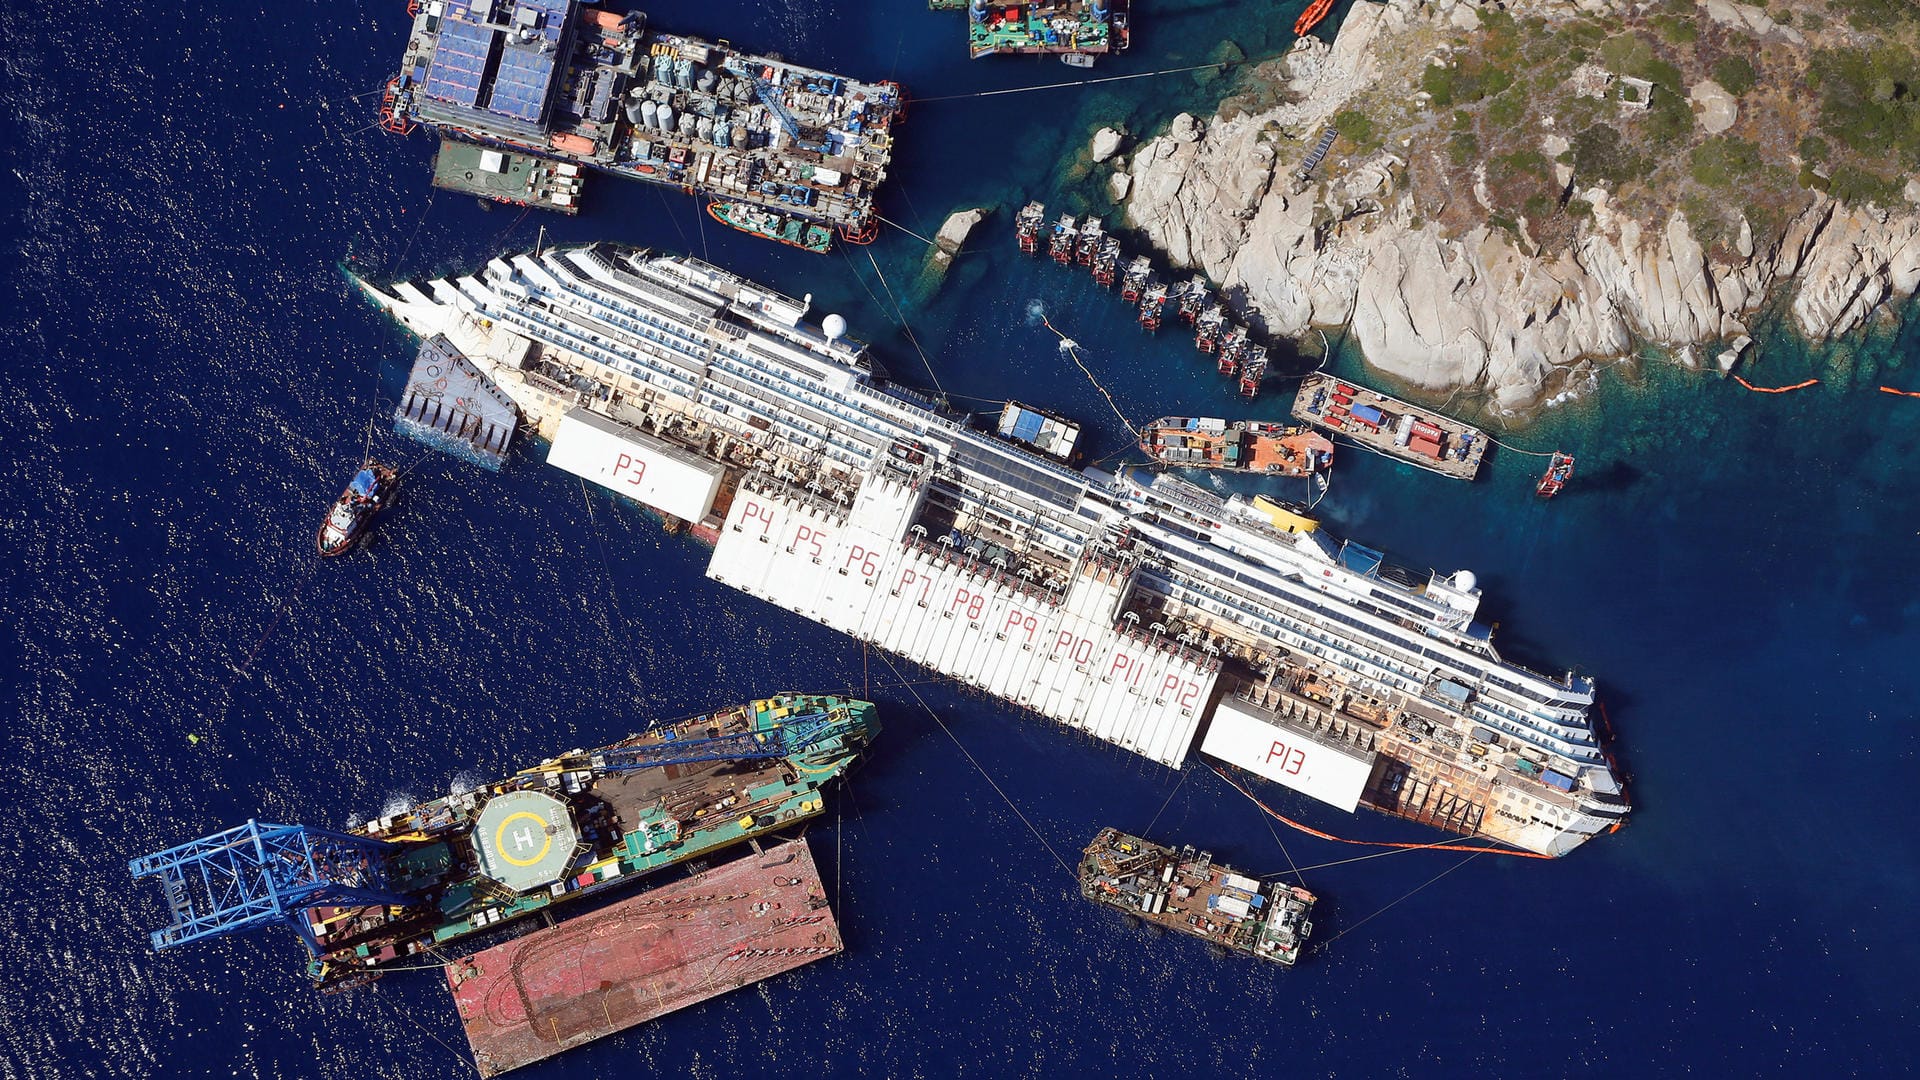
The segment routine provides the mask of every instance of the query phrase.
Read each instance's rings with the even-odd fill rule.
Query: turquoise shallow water
[[[459,1072],[457,1024],[433,975],[390,978],[370,994],[320,999],[305,989],[290,935],[264,934],[153,957],[145,946],[162,901],[124,878],[125,858],[253,816],[330,825],[668,716],[777,688],[863,685],[863,657],[843,639],[704,581],[705,551],[523,454],[497,476],[442,462],[423,468],[364,554],[314,570],[310,529],[356,459],[365,422],[400,387],[412,346],[350,294],[335,264],[426,273],[531,244],[536,219],[427,192],[428,143],[372,133],[363,103],[397,56],[405,18],[398,4],[181,13],[138,3],[70,8],[58,22],[8,8],[6,234],[0,373],[10,494],[5,506],[3,803],[0,1076],[437,1077]],[[1655,362],[1625,369],[1508,441],[1580,454],[1580,475],[1551,505],[1530,495],[1538,459],[1502,453],[1471,487],[1347,452],[1321,510],[1332,526],[1413,563],[1477,571],[1503,648],[1537,668],[1576,667],[1600,680],[1638,807],[1632,826],[1557,863],[1413,854],[1349,863],[1356,850],[1271,830],[1245,801],[1199,769],[1177,775],[939,684],[916,687],[1051,847],[1067,856],[1105,823],[1205,845],[1254,874],[1310,865],[1323,949],[1289,973],[1218,962],[1186,942],[1135,937],[1071,895],[1067,876],[881,662],[870,669],[888,729],[814,841],[846,925],[848,953],[522,1075],[1076,1076],[1097,1074],[1900,1075],[1915,1054],[1912,904],[1920,873],[1903,799],[1914,771],[1920,640],[1920,402],[1873,392],[1881,380],[1920,389],[1920,344],[1910,323],[1836,379],[1828,362],[1765,332],[1756,383],[1827,377],[1817,389],[1771,397]],[[578,220],[547,220],[551,234],[689,249],[843,313],[905,380],[991,403],[1012,395],[1086,420],[1095,458],[1125,449],[1125,428],[1032,312],[1070,334],[1130,422],[1165,413],[1238,415],[1238,400],[1173,333],[1151,342],[1084,277],[1014,253],[1008,215],[1029,196],[1059,204],[1090,129],[1122,117],[1138,130],[1208,94],[1187,75],[1076,90],[920,103],[882,210],[922,234],[958,205],[999,208],[938,291],[921,290],[919,245],[896,231],[871,248],[820,258],[721,233],[686,198],[601,182]],[[729,1],[652,17],[868,76],[896,75],[923,99],[1075,76],[1056,62],[967,63],[953,21],[906,4],[769,9]],[[1289,23],[1298,5],[1215,4],[1143,10],[1137,53],[1095,74],[1193,63],[1229,32],[1257,53],[1248,22]],[[1433,833],[1373,816],[1349,818],[1270,791],[1283,810],[1342,835],[1427,841]],[[930,359],[931,374],[894,322],[889,286]]]

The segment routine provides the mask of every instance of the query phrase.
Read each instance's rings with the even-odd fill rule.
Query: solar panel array
[[[443,23],[423,92],[429,97],[470,108],[475,106],[480,90],[480,82],[495,31],[470,23],[448,20]]]
[[[503,51],[494,83],[489,109],[503,115],[531,122],[541,120],[555,72],[555,56],[534,47],[510,44]]]

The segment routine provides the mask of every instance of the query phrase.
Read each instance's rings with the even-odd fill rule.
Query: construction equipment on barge
[[[1164,307],[1168,297],[1167,285],[1149,280],[1139,306],[1138,318],[1141,326],[1148,332],[1156,332],[1161,325]]]
[[[1291,966],[1298,961],[1302,947],[1312,933],[1311,912],[1318,898],[1303,887],[1256,880],[1214,862],[1210,853],[1185,846],[1177,850],[1110,828],[1103,829],[1086,849],[1076,872],[1083,898],[1119,910],[1131,918],[1202,939],[1222,950]]]
[[[1081,223],[1075,247],[1075,259],[1080,266],[1091,267],[1105,237],[1102,223],[1098,218],[1089,216]]]
[[[1016,237],[1019,248],[1022,252],[1030,255],[1038,253],[1041,232],[1045,227],[1045,205],[1035,200],[1025,205],[1016,217]]]
[[[344,831],[254,822],[129,862],[134,878],[159,877],[170,907],[171,923],[151,936],[154,949],[278,923],[291,925],[309,947],[309,976],[324,990],[359,985],[490,928],[611,891],[628,881],[809,820],[824,811],[821,790],[852,766],[879,729],[873,704],[836,696],[785,694],[667,724],[599,749],[570,751],[498,781],[431,800]]]
[[[1477,474],[1491,440],[1478,428],[1370,389],[1358,386],[1318,371],[1304,379],[1290,411],[1296,419],[1347,436],[1362,445],[1393,458],[1453,478],[1471,481]]]
[[[1120,241],[1116,238],[1107,235],[1101,241],[1091,265],[1092,275],[1096,283],[1103,288],[1111,288],[1115,282],[1122,251]]]
[[[1228,470],[1289,477],[1305,477],[1330,469],[1335,445],[1329,439],[1307,427],[1252,420],[1228,422],[1222,419],[1169,416],[1156,420],[1141,431],[1138,445],[1155,462],[1166,467]]]
[[[865,82],[735,50],[731,45],[651,29],[639,11],[621,15],[571,0],[526,0],[502,5],[452,0],[413,6],[414,18],[400,72],[389,84],[381,106],[382,127],[401,135],[424,123],[455,146],[441,149],[443,158],[507,152],[562,164],[534,171],[571,180],[564,170],[583,167],[796,217],[863,244],[878,232],[873,194],[886,176],[892,152],[891,127],[905,109],[905,95],[895,82]],[[443,181],[494,199],[513,176],[505,165],[507,180],[489,181],[483,168],[444,172]],[[577,207],[576,185],[535,197],[511,193],[510,201],[571,211]],[[770,235],[755,223],[742,231]]]
[[[1073,262],[1078,242],[1079,230],[1077,218],[1070,214],[1062,214],[1053,227],[1049,243],[1049,253],[1056,264],[1069,265]]]
[[[1122,276],[1117,269],[1127,256],[1118,238],[1106,233],[1100,219],[1063,214],[1052,228],[1049,251],[1056,263],[1088,265],[1098,286],[1111,288],[1117,276],[1121,281],[1121,298],[1136,307],[1139,323],[1147,333],[1159,330],[1165,303],[1171,298],[1183,321],[1195,329],[1195,346],[1201,353],[1218,354],[1218,372],[1223,376],[1236,379],[1240,395],[1249,399],[1256,398],[1267,371],[1267,350],[1251,343],[1249,327],[1233,321],[1228,310],[1204,277],[1197,275],[1172,288],[1155,282],[1151,258],[1146,255],[1134,255]],[[1029,203],[1016,221],[1016,236],[1023,251],[1036,252],[1045,210],[1040,202]]]
[[[972,59],[1008,54],[1055,54],[1072,67],[1091,67],[1097,56],[1124,51],[1130,43],[1130,0],[1041,0],[1030,4],[1020,0],[967,0],[969,48]]]

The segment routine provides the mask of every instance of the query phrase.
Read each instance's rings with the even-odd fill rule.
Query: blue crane
[[[829,149],[821,144],[805,139],[798,121],[784,105],[777,90],[739,57],[729,57],[723,66],[739,77],[747,80],[752,86],[758,99],[776,116],[796,145],[804,149],[825,153]]]
[[[249,819],[246,824],[128,862],[133,878],[159,876],[171,910],[172,923],[150,935],[156,952],[192,941],[281,922],[292,924],[315,954],[320,949],[301,912],[318,905],[366,906],[371,905],[407,906],[415,901],[390,890],[386,878],[386,859],[398,846],[384,841],[304,826],[268,824]]]

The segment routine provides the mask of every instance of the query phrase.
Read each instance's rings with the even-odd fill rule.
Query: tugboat
[[[332,504],[317,533],[317,549],[322,556],[339,556],[349,551],[370,526],[375,516],[389,502],[397,487],[397,472],[384,465],[369,460],[355,475],[337,501]]]
[[[1124,301],[1130,303],[1138,302],[1150,281],[1152,274],[1151,262],[1147,256],[1141,255],[1135,257],[1129,264],[1122,279],[1121,296]]]
[[[1557,451],[1552,454],[1549,465],[1536,485],[1536,494],[1542,498],[1551,498],[1559,494],[1572,474],[1575,462],[1575,456]]]
[[[1101,288],[1111,288],[1115,282],[1118,265],[1122,252],[1120,241],[1110,236],[1103,239],[1092,264],[1092,277]]]
[[[1070,265],[1073,261],[1078,234],[1077,218],[1070,214],[1063,214],[1054,226],[1050,239],[1049,252],[1055,262],[1062,265]]]
[[[1037,254],[1039,246],[1039,235],[1045,224],[1045,208],[1043,203],[1036,201],[1028,203],[1020,212],[1016,218],[1016,232],[1019,248],[1022,252],[1030,255]]]
[[[1168,297],[1168,290],[1166,285],[1156,282],[1149,282],[1139,306],[1139,323],[1147,332],[1157,332],[1161,324],[1163,307]]]
[[[816,253],[827,253],[831,248],[834,233],[828,227],[775,211],[740,202],[715,201],[708,204],[708,214],[716,220],[737,230]]]
[[[1080,229],[1077,250],[1077,262],[1083,266],[1092,267],[1096,256],[1100,249],[1104,233],[1102,224],[1098,218],[1088,217],[1082,224]]]

